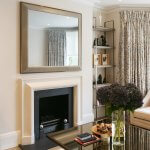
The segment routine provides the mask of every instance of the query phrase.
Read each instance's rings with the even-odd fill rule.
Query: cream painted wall
[[[21,122],[21,112],[20,108],[21,104],[21,100],[19,98],[19,88],[18,79],[20,78],[24,79],[29,78],[34,78],[57,77],[82,76],[82,94],[83,104],[82,110],[83,116],[83,122],[87,122],[88,116],[92,114],[92,11],[93,11],[91,6],[88,6],[67,0],[55,1],[57,0],[24,0],[30,3],[35,3],[41,5],[63,9],[77,12],[82,13],[82,71],[78,72],[62,73],[56,73],[34,74],[27,74],[21,75],[19,74],[20,52],[20,34],[19,19],[20,15],[19,10],[19,0],[0,0],[0,19],[1,17],[0,26],[0,66],[1,70],[0,77],[0,85],[1,83],[0,90],[0,136],[6,133],[12,132],[13,131],[20,130]]]
[[[48,64],[48,30],[44,29],[42,29],[30,28],[29,31],[29,56],[28,54],[29,58],[29,66],[47,66]]]

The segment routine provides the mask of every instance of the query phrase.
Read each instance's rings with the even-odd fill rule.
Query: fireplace
[[[83,109],[84,108],[82,96],[82,78],[73,76],[74,77],[70,77],[66,76],[68,77],[61,77],[57,78],[47,77],[41,79],[40,77],[36,78],[28,78],[19,80],[19,84],[21,92],[20,96],[22,107],[21,106],[22,111],[21,120],[21,144],[24,145],[33,144],[36,142],[35,139],[35,120],[36,122],[38,118],[39,117],[35,116],[35,96],[34,98],[35,92],[49,90],[57,89],[61,89],[65,88],[72,87],[73,91],[73,126],[76,126],[81,124],[86,123],[93,120],[93,117],[88,117],[90,116],[89,114],[85,115],[82,114],[84,114]],[[40,124],[40,122],[38,126],[39,128],[37,131],[38,131],[40,136]],[[38,98],[37,103],[39,100]],[[34,118],[37,117],[37,119]]]
[[[34,130],[35,138],[36,140],[40,138],[42,135],[47,133],[54,132],[66,129],[73,127],[73,87],[68,87],[70,88],[62,88],[52,89],[46,90],[34,91]]]

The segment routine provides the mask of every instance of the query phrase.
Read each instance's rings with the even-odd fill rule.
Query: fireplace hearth
[[[65,88],[53,89],[37,91],[34,92],[34,123],[35,139],[37,140],[45,134],[47,133],[54,132],[66,129],[73,127],[73,88],[71,87],[67,88]]]

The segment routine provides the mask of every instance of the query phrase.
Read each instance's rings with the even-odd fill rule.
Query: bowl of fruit
[[[106,123],[99,123],[95,125],[92,127],[92,131],[94,135],[95,134],[99,136],[101,136],[102,140],[103,139],[109,138],[112,134],[112,124]]]

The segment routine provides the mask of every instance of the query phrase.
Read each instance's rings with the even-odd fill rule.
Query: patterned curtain
[[[137,85],[141,90],[144,95],[146,92],[150,87],[150,11],[131,11],[125,10],[127,11],[121,11],[120,14],[121,25],[120,30],[120,55],[119,53],[120,59],[120,80],[122,84],[129,83],[133,83]]]
[[[48,52],[49,56],[48,60],[49,62],[49,66],[64,66],[66,58],[66,31],[62,29],[49,29],[49,33],[48,37],[49,43]]]

